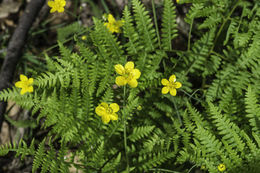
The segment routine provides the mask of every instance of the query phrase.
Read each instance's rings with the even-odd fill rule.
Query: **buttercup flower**
[[[218,170],[221,172],[225,171],[226,170],[226,166],[223,164],[219,164],[218,166]]]
[[[16,82],[15,85],[17,88],[22,88],[21,92],[19,93],[22,95],[26,93],[27,92],[33,92],[33,85],[32,87],[33,82],[33,78],[29,78],[29,80],[25,75],[21,74],[20,77],[20,81]]]
[[[80,38],[83,40],[86,40],[87,39],[86,35],[84,35]]]
[[[142,106],[140,104],[137,108],[137,110],[141,111],[142,110]]]
[[[60,13],[64,12],[64,8],[66,4],[66,1],[64,0],[55,0],[53,1],[48,1],[48,6],[51,7],[50,13],[54,13],[56,11]]]
[[[119,111],[119,105],[117,103],[113,103],[109,105],[107,103],[103,102],[97,106],[95,110],[96,114],[102,117],[102,122],[106,124],[110,122],[110,120],[116,120],[118,119],[118,115],[115,113]]]
[[[114,67],[116,71],[120,76],[116,77],[116,79],[115,83],[119,86],[123,86],[127,84],[131,86],[130,87],[134,88],[137,87],[138,84],[137,79],[139,79],[141,74],[141,73],[138,69],[134,69],[134,63],[131,61],[130,61],[125,64],[125,67],[124,67],[120,64],[115,65]]]
[[[108,14],[108,22],[104,23],[104,24],[108,29],[109,31],[113,33],[116,32],[114,33],[119,33],[121,32],[120,27],[124,26],[123,25],[124,20],[123,22],[123,20],[116,21],[114,17],[112,16],[114,15]]]
[[[177,92],[177,90],[176,89],[181,87],[183,85],[179,82],[176,82],[176,77],[175,75],[171,75],[169,79],[170,80],[164,79],[161,80],[162,85],[164,85],[164,87],[163,87],[161,92],[163,93],[161,94],[167,94],[170,90],[170,94],[173,96],[175,96]]]

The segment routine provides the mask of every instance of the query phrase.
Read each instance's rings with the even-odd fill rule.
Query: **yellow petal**
[[[53,8],[50,10],[50,13],[54,13],[56,10],[57,9]]]
[[[114,111],[112,112],[118,112],[120,108],[119,109],[119,105],[117,103],[114,103],[110,104],[110,108]]]
[[[106,109],[109,107],[107,103],[106,102],[102,102],[100,105]]]
[[[112,16],[114,15],[108,14],[108,22],[111,23],[115,23],[116,21],[114,17]]]
[[[180,82],[175,82],[175,88],[180,88],[182,85]]]
[[[22,95],[23,95],[28,91],[24,88],[23,87],[20,93]]]
[[[109,115],[111,120],[118,120],[118,115],[115,113]]]
[[[169,87],[163,87],[161,91],[163,95],[164,94],[167,94],[169,91]]]
[[[175,82],[176,80],[176,76],[175,75],[171,75],[169,79],[170,82]]]
[[[130,73],[134,68],[134,63],[131,61],[130,61],[126,63],[125,66],[125,70],[129,71]]]
[[[104,115],[106,113],[106,109],[102,106],[100,105],[95,108],[95,113],[100,116]]]
[[[116,27],[115,26],[113,32],[117,33],[121,33],[121,32],[120,28]]]
[[[48,5],[49,7],[53,7],[55,5],[54,1],[48,1]]]
[[[124,67],[120,64],[118,64],[114,66],[115,69],[118,74],[123,75],[125,74],[125,71]]]
[[[21,74],[20,76],[20,80],[23,81],[28,81],[28,79],[25,75]]]
[[[15,86],[18,88],[22,88],[24,86],[24,82],[20,81],[19,81],[15,83]]]
[[[62,7],[60,8],[59,8],[56,10],[60,13],[64,12],[64,8]]]
[[[28,80],[29,84],[33,84],[33,78],[29,78],[29,82]]]
[[[172,88],[170,88],[170,93],[172,96],[176,96],[177,90]]]
[[[116,76],[116,81],[115,82],[118,86],[122,86],[127,84],[127,82],[126,78],[122,76],[118,76],[117,78]]]
[[[61,2],[61,6],[63,6],[63,8],[66,4],[66,1],[64,0],[62,1]]]
[[[103,116],[102,114],[102,119],[103,123],[107,124],[107,122],[108,124],[110,120],[110,116],[108,114],[104,114]]]
[[[140,69],[134,69],[132,73],[133,73],[133,77],[136,79],[139,79],[141,74],[142,73],[138,70]]]
[[[33,86],[29,86],[27,91],[29,92],[33,92]]]
[[[138,84],[137,80],[135,79],[131,79],[133,80],[128,81],[129,86],[133,88],[136,88]]]
[[[169,84],[169,81],[166,79],[162,79],[161,81],[162,85],[166,85],[165,86]]]

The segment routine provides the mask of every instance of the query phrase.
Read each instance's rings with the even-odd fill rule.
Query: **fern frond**
[[[206,74],[207,76],[209,70],[207,70],[212,68],[206,65],[209,60],[207,59],[208,57],[209,52],[214,40],[215,33],[215,29],[211,29],[211,30],[202,36],[201,39],[196,41],[192,47],[192,53],[187,55],[186,56],[186,63],[188,67],[188,71],[187,69],[186,74],[189,72],[193,73],[198,70],[198,72],[203,72],[205,76]]]
[[[32,172],[36,172],[38,168],[42,165],[43,165],[45,168],[46,166],[46,165],[44,166],[45,163],[44,164],[44,160],[42,159],[44,159],[46,155],[45,150],[45,138],[39,145],[34,157],[32,168]]]
[[[164,0],[164,7],[162,17],[162,26],[161,33],[162,38],[161,40],[162,44],[162,48],[165,50],[172,50],[172,41],[177,35],[177,30],[176,17],[175,8],[173,2],[174,1],[168,0]]]
[[[138,0],[133,0],[132,2],[135,19],[136,23],[136,27],[139,33],[141,42],[143,42],[140,44],[144,45],[144,47],[145,51],[149,52],[150,51],[154,51],[158,46],[156,34],[156,32],[153,26],[151,17],[148,14],[149,12],[145,10],[144,5]]]
[[[35,98],[37,94],[29,94],[21,95],[17,88],[15,87],[11,88],[8,88],[0,92],[0,100],[5,101],[10,100],[14,101],[19,105],[24,108],[28,110],[32,108],[34,105],[34,96]]]
[[[205,19],[203,23],[199,25],[198,29],[213,28],[218,25],[218,24],[222,22],[222,16],[218,13],[214,13],[210,12],[213,13]]]
[[[128,136],[129,140],[133,141],[134,142],[149,135],[153,130],[156,127],[154,126],[142,126],[140,127],[134,127],[132,134]]]
[[[201,126],[199,125],[197,129],[194,132],[195,137],[198,139],[205,148],[203,148],[203,151],[207,154],[209,158],[212,157],[214,157],[216,154],[220,156],[221,155],[223,154],[222,143],[217,139],[215,135],[211,133],[207,130],[206,130]]]
[[[232,20],[231,21],[228,28],[226,35],[225,41],[224,41],[223,45],[226,45],[228,42],[231,34],[235,33],[237,30],[237,28],[236,28],[238,24],[237,20],[234,19]]]
[[[64,27],[60,28],[57,29],[57,35],[58,39],[60,42],[64,42],[70,35],[71,37],[73,33],[74,34],[82,32],[84,28],[80,26],[79,22],[75,22],[71,24]]]
[[[148,155],[140,156],[139,157],[140,162],[141,160],[145,159],[145,160],[141,166],[142,169],[144,170],[148,170],[152,168],[160,165],[166,161],[174,157],[175,155],[175,153],[173,152],[165,151],[161,151],[161,152],[149,154],[150,155],[146,156]]]
[[[124,23],[123,28],[123,32],[125,37],[128,38],[128,42],[124,45],[126,47],[126,51],[127,49],[129,55],[136,54],[143,49],[143,47],[139,42],[139,36],[137,32],[136,33],[136,29],[133,25],[133,20],[130,12],[127,5],[125,8],[123,12]]]
[[[240,130],[240,129],[237,125],[232,122],[229,121],[231,120],[221,114],[217,107],[216,107],[211,103],[209,103],[210,113],[212,114],[213,122],[215,123],[218,130],[221,135],[223,135],[223,137],[222,139],[226,141],[228,145],[230,145],[235,148],[242,152],[244,150],[245,144],[242,140],[239,134]]]
[[[257,96],[256,94],[251,87],[252,86],[248,86],[248,88],[246,94],[245,100],[246,108],[246,112],[247,112],[246,116],[249,120],[249,123],[252,128],[253,132],[258,134],[260,131],[260,107],[258,103]]]

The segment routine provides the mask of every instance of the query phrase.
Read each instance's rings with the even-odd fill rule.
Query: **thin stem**
[[[187,173],[190,173],[193,168],[197,166],[196,164],[192,166]]]
[[[214,51],[211,52],[211,53],[217,56],[218,56],[224,60],[226,60],[227,62],[228,59],[220,54]]]
[[[193,26],[193,21],[195,20],[192,19],[190,26],[188,38],[188,51],[190,51],[190,47],[191,35],[192,28]]]
[[[181,173],[179,172],[166,169],[159,168],[155,168],[153,169],[148,169],[151,171],[157,171],[164,172],[177,173]]]
[[[161,48],[161,45],[159,31],[158,26],[156,13],[154,0],[152,0],[152,6],[154,21],[156,30],[158,42],[159,44],[159,48]]]
[[[202,100],[198,99],[192,96],[198,91],[200,90],[198,89],[194,92],[191,94],[187,93],[186,91],[181,89],[180,91],[181,91],[188,96],[189,96],[189,100],[191,98],[201,103],[202,103]]]
[[[104,8],[106,13],[110,13],[109,9],[105,1],[103,0],[101,0],[102,5]]]
[[[230,17],[233,13],[236,8],[239,4],[240,0],[238,0],[234,7],[232,9],[229,13],[225,18],[220,28],[217,33],[215,38],[214,43],[211,48],[208,55],[209,57],[210,53],[212,53],[218,39],[227,21],[230,20]]]
[[[124,143],[125,153],[127,165],[127,171],[128,173],[130,172],[129,165],[128,151],[127,144],[127,138],[126,129],[126,125],[127,117],[126,117],[127,115],[123,115],[124,121],[123,119],[124,123]],[[124,86],[123,101],[123,105],[125,109],[126,103],[126,86]],[[122,113],[124,114],[124,112]]]
[[[173,100],[174,107],[176,111],[178,118],[180,122],[181,127],[182,125],[182,121],[180,116],[179,113],[178,109],[175,102],[175,99],[171,99]]]
[[[65,12],[75,18],[77,18],[77,15],[76,15],[72,12],[66,9],[65,8]]]

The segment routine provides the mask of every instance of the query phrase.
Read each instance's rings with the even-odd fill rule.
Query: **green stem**
[[[151,169],[148,170],[152,171],[157,171],[164,172],[177,173],[181,173],[179,172],[170,170],[159,168],[155,168]]]
[[[179,111],[178,110],[174,99],[172,99],[173,101],[174,107],[176,111],[178,118],[180,122],[181,127],[182,126],[182,122],[181,118],[179,114]]]
[[[232,15],[234,11],[237,7],[239,4],[240,0],[237,1],[237,2],[232,9],[225,18],[220,28],[217,33],[215,38],[214,43],[211,48],[208,55],[209,57],[210,53],[212,53],[218,39],[227,21],[230,20],[230,16]]]
[[[192,166],[187,173],[190,173],[193,168],[197,166],[196,164]]]
[[[124,123],[124,143],[125,153],[127,165],[127,171],[128,173],[130,172],[129,165],[128,151],[127,144],[127,139],[126,128],[127,116],[128,115],[123,115],[124,121],[123,119]],[[126,103],[126,86],[124,86],[123,101],[123,105],[125,109]],[[122,113],[124,114],[124,112]]]
[[[193,25],[193,21],[195,20],[192,19],[190,26],[188,40],[188,51],[190,51],[190,45],[191,37],[191,33]]]
[[[154,21],[156,30],[158,42],[159,43],[159,47],[161,50],[161,45],[159,31],[157,22],[157,18],[156,13],[154,0],[152,0],[152,6]]]
[[[105,1],[103,0],[101,0],[101,3],[104,8],[106,13],[110,13],[109,9]]]
[[[180,91],[181,91],[188,96],[189,96],[189,100],[191,98],[201,103],[202,103],[202,100],[198,99],[192,96],[198,91],[200,90],[198,89],[194,92],[191,94],[187,93],[186,91],[181,89]]]
[[[217,56],[218,56],[224,60],[227,61],[228,59],[220,54],[214,51],[211,52],[211,53]]]

